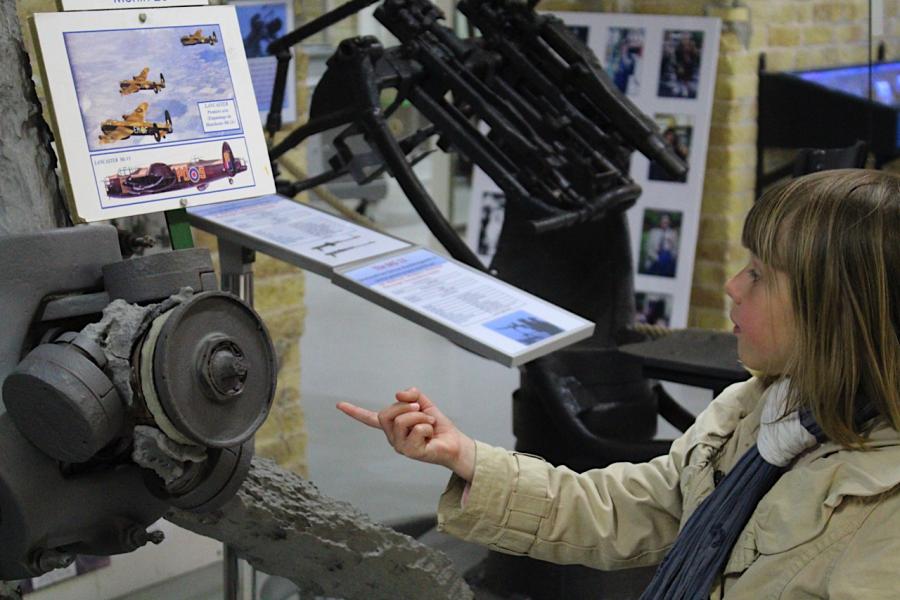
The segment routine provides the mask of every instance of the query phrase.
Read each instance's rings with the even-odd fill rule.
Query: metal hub
[[[209,447],[228,447],[242,444],[252,436],[265,420],[274,398],[276,375],[276,362],[274,348],[260,318],[251,308],[236,297],[222,292],[206,292],[192,297],[166,315],[152,350],[152,380],[162,409],[173,427],[192,442]]]
[[[209,337],[198,365],[201,379],[206,384],[214,399],[224,402],[233,400],[240,395],[244,388],[248,375],[249,363],[239,345],[224,336],[213,335]]]

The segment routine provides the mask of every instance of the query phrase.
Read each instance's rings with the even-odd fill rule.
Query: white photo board
[[[216,7],[34,14],[33,21],[53,122],[73,219],[77,222],[103,220],[274,193],[274,183],[234,8],[229,6]]]
[[[637,152],[632,155],[630,177],[644,189],[638,201],[627,213],[633,250],[637,315],[638,322],[684,328],[687,324],[718,57],[720,22],[718,18],[665,16],[578,12],[555,12],[598,57],[613,81],[637,107],[655,121],[665,137],[689,164],[690,169],[683,181],[672,180],[664,171]],[[476,168],[473,176],[467,242],[485,263],[489,263],[494,253],[503,217],[503,194],[484,172]]]

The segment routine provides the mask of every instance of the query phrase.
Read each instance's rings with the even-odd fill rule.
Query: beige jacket
[[[475,474],[464,508],[461,503],[465,482],[454,476],[440,499],[438,529],[499,551],[560,563],[578,563],[605,570],[659,564],[689,516],[714,488],[714,472],[727,472],[756,440],[760,417],[762,384],[756,378],[731,386],[715,399],[685,434],[673,443],[670,453],[643,464],[619,463],[580,475],[564,467],[555,468],[537,457],[509,452],[478,442]],[[724,571],[711,592],[711,598],[735,600],[786,599],[900,599],[900,432],[881,426],[871,433],[871,451],[849,451],[828,442],[802,455],[763,498],[736,542]]]

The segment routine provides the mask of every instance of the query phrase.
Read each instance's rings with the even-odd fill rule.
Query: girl
[[[606,570],[662,563],[643,598],[854,598],[900,598],[900,300],[900,178],[880,171],[840,170],[812,174],[772,188],[751,209],[744,226],[743,242],[750,252],[749,264],[726,284],[740,359],[755,376],[722,392],[666,454],[643,464],[619,464],[579,474],[529,455],[512,453],[469,439],[423,394],[414,388],[396,393],[397,402],[378,414],[343,402],[337,408],[363,423],[383,430],[392,446],[405,456],[447,467],[454,473],[439,503],[439,529],[500,551],[561,563],[579,563]]]

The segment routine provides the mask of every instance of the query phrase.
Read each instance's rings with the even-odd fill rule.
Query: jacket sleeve
[[[507,554],[524,555],[561,564],[577,563],[606,570],[658,564],[676,539],[683,511],[681,476],[693,447],[710,442],[710,448],[721,445],[730,436],[746,409],[741,390],[741,383],[724,392],[709,406],[686,433],[674,442],[668,454],[640,464],[620,463],[579,474],[565,467],[555,467],[537,457],[508,451],[477,442],[475,473],[463,504],[466,481],[453,476],[439,502],[438,530]]]

